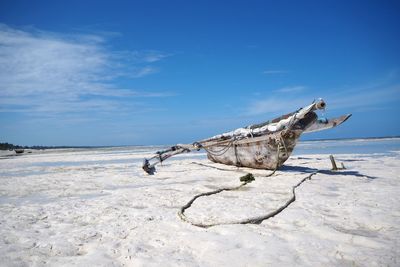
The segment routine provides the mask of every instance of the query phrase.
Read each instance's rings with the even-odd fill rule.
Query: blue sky
[[[26,145],[124,145],[167,144],[191,142],[239,127],[263,121],[311,103],[316,98],[325,98],[328,107],[324,116],[329,117],[350,113],[354,116],[343,125],[331,130],[305,135],[303,139],[367,137],[400,135],[399,105],[400,96],[400,5],[398,1],[106,1],[14,1],[2,0],[0,4],[0,141]]]

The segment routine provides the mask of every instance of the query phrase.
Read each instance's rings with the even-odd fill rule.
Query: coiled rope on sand
[[[208,196],[220,193],[224,191],[234,191],[240,189],[255,179],[252,174],[248,174],[242,177],[252,177],[254,178],[242,182],[239,186],[222,188],[212,191],[199,194],[193,197],[188,203],[181,207],[178,213],[180,219],[194,226],[203,228],[207,228],[219,225],[240,224],[259,224],[266,220],[275,216],[281,212],[285,209],[292,203],[296,200],[296,196],[295,192],[297,187],[298,187],[307,180],[310,180],[312,176],[318,173],[318,171],[314,171],[316,172],[311,173],[302,179],[295,185],[292,188],[292,195],[290,199],[277,209],[264,215],[259,216],[246,219],[242,220],[222,222],[218,223],[197,223],[190,220],[186,217],[185,212],[194,202],[197,199],[204,196]],[[263,177],[270,177],[275,173],[276,168],[272,173]]]
[[[191,199],[183,206],[179,209],[178,215],[182,221],[189,223],[194,226],[205,228],[207,228],[219,225],[240,224],[261,224],[263,221],[273,217],[280,213],[296,200],[296,196],[295,192],[298,187],[307,180],[310,180],[312,176],[318,173],[318,171],[314,171],[316,172],[311,173],[302,179],[295,185],[292,188],[292,196],[285,203],[275,210],[264,215],[254,217],[242,220],[232,221],[217,223],[197,223],[190,220],[186,217],[185,212],[198,198],[206,196],[214,195],[220,193],[224,191],[235,191],[240,189],[255,180],[253,174],[248,173],[240,178],[241,184],[235,187],[227,187],[203,193],[196,195]],[[282,137],[283,131],[278,139],[277,154],[277,163],[273,171],[269,174],[262,177],[270,177],[275,174],[279,166],[279,161],[280,151],[282,147],[287,151],[285,143]],[[225,147],[221,150],[225,153],[229,147],[234,143],[232,142]],[[204,164],[198,164],[208,167],[215,168],[221,170],[230,171],[226,169],[217,168],[213,166],[209,166]]]

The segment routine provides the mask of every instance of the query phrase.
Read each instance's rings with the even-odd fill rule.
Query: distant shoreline
[[[299,140],[301,141],[334,141],[357,140],[373,140],[390,139],[396,139],[400,138],[400,136],[387,136],[383,137],[363,137],[345,138],[334,138],[320,139],[301,140],[303,139]]]
[[[0,150],[4,150],[27,149],[41,150],[52,149],[89,149],[104,148],[127,147],[148,147],[155,146],[153,147],[164,146],[170,146],[165,144],[161,145],[121,145],[99,146],[25,146],[9,144],[12,147],[7,148],[3,148]],[[363,140],[373,140],[392,139],[396,139],[400,138],[400,136],[386,136],[382,137],[365,137],[343,138],[338,138],[316,139],[300,139],[301,142],[308,142],[329,141],[340,141]],[[3,144],[7,144],[8,143],[1,143]]]

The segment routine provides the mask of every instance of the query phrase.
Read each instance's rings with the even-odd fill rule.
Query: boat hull
[[[260,169],[268,169],[272,170],[281,167],[290,156],[300,136],[302,131],[288,131],[284,133],[281,132],[270,134],[264,136],[245,139],[233,142],[232,144],[227,145],[215,146],[207,150],[207,155],[210,160],[214,162],[228,165],[232,165],[240,167],[246,167]]]

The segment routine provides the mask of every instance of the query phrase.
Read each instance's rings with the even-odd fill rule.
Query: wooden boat
[[[213,162],[241,167],[247,167],[259,169],[275,169],[280,167],[290,156],[302,133],[306,133],[328,129],[338,126],[349,118],[351,114],[344,115],[334,119],[319,119],[316,110],[325,109],[326,104],[321,98],[311,104],[296,111],[266,122],[241,128],[190,144],[179,144],[163,151],[156,152],[154,156],[148,159],[144,159],[142,168],[149,174],[153,174],[157,164],[172,156],[197,150],[204,149],[207,153],[208,158]]]
[[[20,154],[24,153],[24,149],[20,148],[21,149],[14,149],[14,151],[18,154]]]

